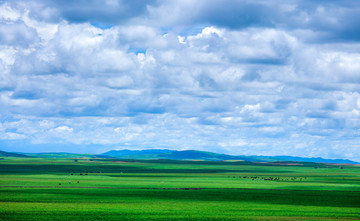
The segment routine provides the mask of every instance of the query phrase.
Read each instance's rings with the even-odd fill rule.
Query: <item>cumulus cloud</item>
[[[73,146],[72,151],[99,152],[115,147],[145,148],[198,149],[232,154],[321,156],[360,160],[359,150],[360,98],[359,92],[360,46],[357,33],[360,19],[349,19],[358,17],[359,6],[353,1],[340,2],[298,1],[287,3],[280,1],[231,1],[227,4],[216,0],[208,1],[94,1],[86,2],[61,1],[51,2],[36,0],[32,1],[6,1],[0,5],[0,142],[10,150],[27,152],[26,144],[35,148],[49,145],[56,149],[58,144]],[[340,151],[342,147],[347,148],[351,154]]]

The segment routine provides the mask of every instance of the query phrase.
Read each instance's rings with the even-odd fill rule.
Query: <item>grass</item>
[[[79,159],[77,163],[72,159],[8,158],[0,161],[0,220],[167,220],[304,220],[360,220],[360,167],[346,165],[342,170],[339,166],[307,163],[301,166],[263,165],[259,163],[237,162],[220,162],[155,160],[117,160],[109,159],[99,160]]]

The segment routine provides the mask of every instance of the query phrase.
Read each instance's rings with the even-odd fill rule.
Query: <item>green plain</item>
[[[308,163],[301,165],[277,165],[243,162],[216,162],[194,161],[148,160],[81,159],[75,159],[17,158],[5,157],[0,162],[0,220],[360,220],[360,166],[342,166]]]

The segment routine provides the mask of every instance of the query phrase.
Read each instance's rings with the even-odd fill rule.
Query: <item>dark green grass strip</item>
[[[187,169],[177,169],[155,168],[136,166],[110,165],[73,165],[51,164],[0,164],[0,174],[40,174],[63,173],[83,173],[87,172],[92,173],[117,173],[121,172],[126,173],[185,173],[189,174],[208,173],[227,173],[231,172],[252,173],[260,172],[265,173],[272,173],[275,171],[268,171],[264,169],[259,168],[258,170],[236,169],[218,169],[214,168],[194,169],[193,168]],[[289,171],[276,170],[276,173],[285,173]]]
[[[85,188],[69,189],[71,188],[0,188],[1,195],[0,202],[63,202],[75,200],[79,202],[97,202],[101,201],[106,202],[115,202],[120,199],[161,200],[196,201],[214,201],[218,202],[225,201],[250,202],[273,204],[302,205],[305,206],[324,206],[360,208],[360,192],[336,191],[291,190],[247,189],[197,189],[185,188],[181,189],[139,188],[135,189]]]

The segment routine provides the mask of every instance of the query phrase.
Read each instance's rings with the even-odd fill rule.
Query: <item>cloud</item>
[[[73,128],[71,128],[67,126],[60,126],[56,128],[50,131],[52,131],[52,132],[64,134],[68,133],[72,133],[73,132]]]
[[[94,0],[86,1],[82,0],[77,2],[66,0],[49,2],[39,0],[33,1],[29,4],[32,8],[30,15],[36,19],[54,22],[63,19],[75,23],[80,23],[87,22],[96,23],[100,25],[104,24],[108,24],[112,25],[126,22],[128,20],[146,14],[148,5],[156,5],[156,1],[146,1],[136,0],[132,1],[114,0],[108,0],[104,1]],[[40,14],[34,12],[40,12]]]
[[[25,135],[11,132],[8,132],[0,135],[1,139],[8,140],[17,140],[26,138],[26,136]]]
[[[41,149],[47,144],[56,150],[61,143],[65,149],[72,145],[81,152],[97,152],[115,147],[144,148],[194,149],[239,154],[285,155],[343,157],[360,160],[358,141],[360,118],[359,94],[360,46],[355,35],[358,25],[357,19],[350,19],[348,15],[356,16],[357,6],[353,1],[341,2],[299,1],[288,3],[281,1],[232,1],[227,4],[219,1],[159,1],[153,2],[91,1],[84,7],[85,2],[48,2],[40,1],[7,1],[0,6],[0,32],[4,33],[0,39],[0,140],[10,150],[27,152],[27,145]],[[348,147],[352,154],[348,155],[339,151],[341,146]],[[10,140],[20,141],[12,146]]]
[[[357,19],[351,19],[358,17],[360,8],[356,1],[315,1],[303,0],[291,2],[287,2],[275,0],[271,1],[256,1],[258,2],[236,0],[230,1],[225,4],[221,1],[217,0],[205,1],[201,0],[196,2],[188,1],[167,1],[159,6],[153,7],[149,6],[150,17],[162,25],[175,26],[185,26],[198,25],[202,26],[213,25],[235,30],[244,29],[251,27],[262,28],[272,28],[292,31],[304,40],[320,42],[349,41],[359,41],[359,32],[360,24]]]
[[[20,23],[10,24],[0,24],[0,45],[8,45],[16,46],[27,47],[30,45],[28,44],[33,44],[37,42],[38,38],[37,34],[35,30],[27,26],[23,23],[19,22]]]

